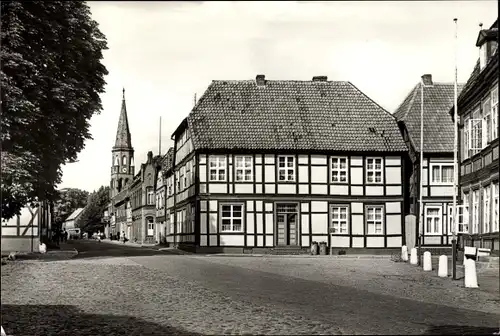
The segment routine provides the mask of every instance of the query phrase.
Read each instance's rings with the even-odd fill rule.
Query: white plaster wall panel
[[[385,211],[387,214],[392,213],[401,213],[401,202],[386,202],[385,205]]]
[[[351,167],[350,171],[351,177],[351,184],[359,184],[359,185],[363,184],[363,168],[361,167]]]
[[[306,155],[298,155],[298,163],[301,164],[308,164],[308,156]]]
[[[425,236],[424,239],[424,243],[427,245],[436,245],[441,244],[441,237],[439,236]]]
[[[225,194],[228,193],[227,188],[227,184],[210,184],[209,189],[211,194],[212,193],[221,193]]]
[[[389,195],[402,195],[402,187],[400,186],[386,186],[386,194]]]
[[[207,193],[207,184],[203,183],[200,183],[200,193]]]
[[[356,202],[352,202],[354,203],[351,203],[351,213],[364,213],[364,208],[363,203]]]
[[[367,237],[367,248],[374,247],[384,247],[384,237]]]
[[[301,232],[304,233],[309,233],[309,215],[307,214],[302,214],[301,217]]]
[[[257,184],[256,187],[256,194],[261,194],[262,192],[262,186],[261,184]]]
[[[270,182],[274,183],[275,181],[275,166],[273,165],[266,165],[265,168],[265,182],[271,183]]]
[[[363,187],[361,186],[351,186],[351,195],[358,195],[362,196],[363,194]]]
[[[207,182],[206,167],[206,165],[200,165],[199,178],[200,182]]]
[[[211,235],[210,234],[209,239],[210,246],[218,246],[217,243],[217,236],[215,235]]]
[[[239,184],[235,184],[235,193],[242,194],[253,194],[253,184],[241,184],[237,183]]]
[[[274,246],[274,236],[272,235],[266,235],[266,247],[270,247]]]
[[[328,202],[326,201],[312,201],[311,204],[311,212],[328,212]]]
[[[364,228],[363,230],[364,222],[364,216],[362,215],[353,215],[351,216],[352,224],[352,234],[356,235],[357,234],[364,234]]]
[[[210,213],[209,216],[209,232],[212,233],[217,233],[218,221],[217,219],[218,217],[217,213]]]
[[[327,165],[327,156],[325,155],[311,155],[311,164],[319,165],[319,164],[323,165]]]
[[[201,235],[200,238],[200,246],[207,246],[208,244],[207,240],[208,240],[206,235]]]
[[[263,233],[263,217],[262,213],[257,213],[256,216],[256,232],[259,233]]]
[[[402,237],[387,237],[387,247],[401,247],[402,245]]]
[[[276,184],[266,184],[265,187],[265,193],[268,194],[274,194],[276,192],[275,185]]]
[[[331,247],[350,247],[350,239],[348,236],[344,237],[336,236],[331,236]]]
[[[270,211],[273,211],[273,203],[266,202],[265,205],[265,210],[266,212]]]
[[[399,167],[386,167],[385,172],[386,170],[386,175],[385,173],[386,179],[386,183],[389,184],[401,184],[401,168]]]
[[[200,200],[200,211],[206,211],[208,210],[207,205],[207,201],[202,200],[201,202]]]
[[[423,166],[426,167],[428,166],[428,158],[424,158],[423,162]]]
[[[247,235],[246,238],[246,243],[248,247],[254,247],[255,244],[254,235]]]
[[[369,196],[383,196],[384,192],[384,187],[382,186],[368,186],[367,184],[366,189],[366,195]]]
[[[296,194],[296,185],[294,184],[278,184],[278,193],[283,194]]]
[[[221,235],[220,238],[220,245],[223,246],[244,246],[245,239],[244,235]]]
[[[304,236],[304,234],[301,238],[301,246],[304,247],[309,247],[310,245],[310,240],[309,236]]]
[[[265,222],[266,234],[272,233],[274,232],[273,228],[274,228],[273,214],[265,214],[265,218],[266,220]]]
[[[257,202],[256,200],[256,211],[258,212],[262,212],[263,210],[263,201],[258,200]]]
[[[422,195],[423,197],[427,197],[428,195],[428,189],[427,188],[423,188],[422,191]]]
[[[312,233],[316,233],[325,234],[327,233],[328,219],[328,214],[313,214],[311,215],[312,227]]]
[[[255,229],[254,214],[252,213],[247,213],[246,216],[246,221],[247,233],[255,233]]]
[[[311,194],[315,194],[326,195],[328,194],[328,189],[326,184],[324,185],[311,185]]]
[[[257,246],[259,247],[263,247],[264,245],[264,237],[262,236],[257,236]]]
[[[386,228],[387,234],[401,234],[402,228],[401,215],[388,215],[390,214],[386,215]]]
[[[309,182],[308,173],[308,167],[306,166],[299,166],[298,169],[298,181],[303,183],[307,183]]]
[[[259,183],[262,182],[262,166],[260,165],[256,165],[255,168],[255,182]]]
[[[200,212],[200,231],[202,234],[206,234],[207,232],[207,214],[202,212],[201,214]]]
[[[255,163],[258,164],[262,164],[262,155],[260,154],[256,154],[255,157]]]
[[[364,238],[360,237],[353,237],[352,240],[352,247],[355,248],[363,248],[364,246]]]
[[[427,170],[427,168],[424,168],[423,171],[423,184],[424,186],[428,185]],[[420,178],[420,173],[419,176]]]
[[[401,158],[397,156],[389,156],[385,158],[386,165],[399,166],[401,166]]]
[[[453,196],[453,186],[431,186],[431,196]]]
[[[301,184],[299,186],[299,194],[309,194],[309,185]]]
[[[265,157],[265,163],[268,164],[274,164],[275,162],[275,160],[274,155],[270,154],[266,154]]]
[[[351,160],[351,166],[363,166],[363,158],[360,156],[352,156],[350,162]]]
[[[311,166],[311,182],[316,183],[327,183],[327,166],[320,166],[322,167],[316,166]]]
[[[312,241],[315,241],[319,243],[322,242],[328,242],[328,236],[326,235],[312,235]]]
[[[2,227],[2,235],[9,236],[17,236],[17,227]]]
[[[234,193],[233,192],[233,185],[231,184],[229,184],[228,189],[229,187],[228,192],[230,194]]]
[[[209,203],[209,211],[218,211],[218,201],[216,200],[210,200]]]
[[[331,185],[330,188],[330,194],[333,195],[348,195],[349,193],[349,186],[347,185]]]
[[[207,160],[206,159],[206,155],[204,154],[200,154],[199,157],[199,163],[202,164],[206,164]]]
[[[254,211],[254,202],[252,201],[247,201],[246,204],[246,211]]]
[[[309,203],[301,203],[301,212],[309,212]]]

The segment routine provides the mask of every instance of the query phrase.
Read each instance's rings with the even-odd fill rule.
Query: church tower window
[[[122,158],[122,165],[124,165],[124,167],[127,163],[127,156],[124,155]]]

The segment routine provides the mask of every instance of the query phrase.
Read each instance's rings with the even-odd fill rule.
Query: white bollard
[[[402,248],[401,257],[403,261],[407,262],[408,260],[408,250],[406,245],[403,245]]]
[[[448,277],[448,257],[445,255],[441,255],[439,258],[438,276],[441,277]]]
[[[432,271],[432,263],[431,254],[429,251],[425,251],[423,257],[423,270],[426,271]]]
[[[3,326],[1,326],[1,336],[6,336],[6,334],[3,328]]]
[[[471,259],[466,259],[464,267],[465,269],[465,276],[464,281],[466,289],[467,288],[478,288],[476,269],[475,261]]]
[[[39,248],[39,252],[43,254],[47,252],[46,244],[42,243],[41,243]]]
[[[417,249],[415,248],[413,248],[411,249],[410,264],[415,265],[419,264],[418,263]]]

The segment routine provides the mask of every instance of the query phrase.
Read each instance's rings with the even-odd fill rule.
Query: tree
[[[69,215],[75,211],[76,209],[86,207],[89,196],[89,192],[75,188],[67,188],[59,191],[59,195],[58,199],[54,203],[54,213],[53,226],[60,228]]]
[[[90,194],[87,205],[82,212],[80,216],[76,221],[75,226],[81,228],[82,231],[96,231],[100,230],[102,233],[104,230],[104,225],[102,221],[103,214],[107,207],[110,201],[109,193],[110,191],[108,186],[101,186],[98,190]]]
[[[92,138],[89,129],[89,121],[94,114],[99,114],[102,108],[99,94],[104,92],[105,81],[103,77],[109,73],[101,62],[103,50],[107,49],[106,39],[91,16],[89,7],[82,1],[1,1],[1,40],[0,61],[2,65],[0,73],[1,89],[1,172],[2,176],[1,187],[1,218],[8,219],[19,213],[22,207],[38,200],[55,200],[58,194],[55,187],[61,181],[61,165],[76,161],[77,155],[84,147],[85,140]]]

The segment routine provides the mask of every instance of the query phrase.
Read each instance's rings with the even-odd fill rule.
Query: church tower
[[[112,165],[111,170],[110,193],[111,200],[121,191],[130,183],[131,183],[134,176],[134,150],[131,143],[131,136],[128,122],[125,99],[125,89],[123,89],[123,94],[121,110],[118,125],[115,144],[112,149]]]

